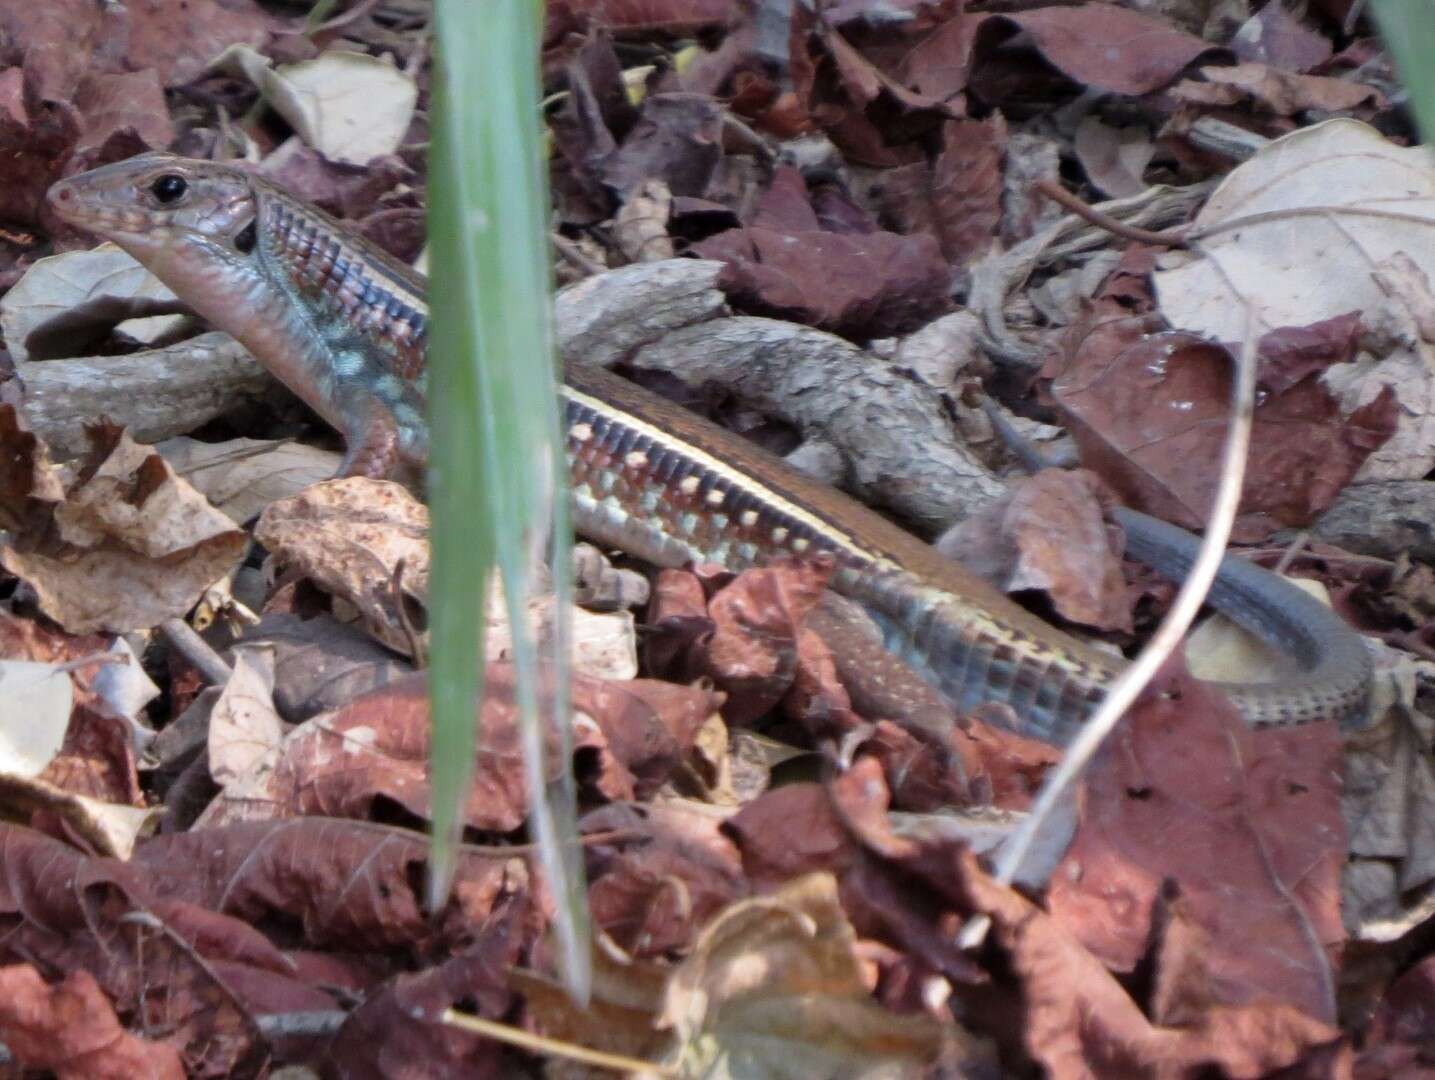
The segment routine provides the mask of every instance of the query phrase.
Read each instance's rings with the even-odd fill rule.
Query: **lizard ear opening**
[[[248,254],[253,251],[257,240],[256,222],[252,219],[234,238],[234,246],[241,254]]]

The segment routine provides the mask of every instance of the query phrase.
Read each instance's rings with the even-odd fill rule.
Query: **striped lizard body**
[[[1043,622],[978,578],[875,513],[713,425],[604,371],[569,367],[564,393],[575,521],[581,533],[664,566],[704,560],[739,570],[783,555],[829,554],[837,564],[832,587],[862,604],[882,628],[888,645],[961,710],[989,700],[1009,704],[1023,733],[1060,744],[1070,741],[1124,664]],[[143,263],[201,316],[236,337],[256,358],[343,435],[347,445],[341,474],[385,476],[402,467],[422,467],[427,456],[423,379],[427,310],[422,276],[272,184],[232,166],[147,154],[55,184],[49,202],[61,219],[113,241]],[[1361,640],[1333,612],[1277,576],[1236,558],[1225,559],[1212,602],[1289,655],[1301,670],[1271,683],[1222,685],[1249,722],[1256,726],[1352,719],[1364,711],[1371,665]],[[1182,577],[1195,555],[1195,537],[1128,509],[1119,512],[1133,554],[1169,576]]]

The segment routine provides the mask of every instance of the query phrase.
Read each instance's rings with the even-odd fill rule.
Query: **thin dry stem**
[[[568,1042],[539,1036],[515,1027],[447,1008],[441,1016],[443,1022],[453,1026],[551,1057],[558,1057],[624,1073],[665,1076],[677,1076],[676,1071],[669,1067],[621,1055],[594,1050]]]
[[[996,862],[995,879],[1004,884],[1011,884],[1040,832],[1101,745],[1162,664],[1179,645],[1199,611],[1220,567],[1239,501],[1253,422],[1257,339],[1253,306],[1247,301],[1247,330],[1237,366],[1230,428],[1225,445],[1217,491],[1207,530],[1197,557],[1168,614],[1142,652],[1115,681],[1100,706],[1068,748],[1058,766],[1048,776],[1026,820],[1003,845]],[[962,944],[973,944],[985,935],[985,923],[974,922],[963,929]]]
[[[1137,242],[1162,246],[1183,247],[1186,242],[1179,230],[1156,232],[1129,225],[1093,207],[1048,177],[1034,183],[1033,188],[1047,198],[1057,203],[1084,220],[1105,230],[1116,236]]]

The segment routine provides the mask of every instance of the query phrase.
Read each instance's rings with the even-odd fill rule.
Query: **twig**
[[[403,576],[407,561],[401,557],[395,564],[390,584],[391,598],[395,607],[396,617],[408,643],[415,668],[420,670],[427,669],[427,651],[422,636],[413,625],[409,615],[402,586]]]
[[[1429,214],[1391,210],[1366,206],[1319,205],[1288,207],[1275,210],[1261,211],[1212,223],[1200,229],[1187,232],[1186,241],[1190,244],[1227,232],[1269,222],[1304,217],[1336,218],[1347,217],[1371,218],[1382,221],[1404,223],[1428,228],[1431,222]]]
[[[309,28],[306,32],[312,37],[319,34],[331,32],[340,29],[369,15],[374,9],[378,7],[381,0],[359,0],[353,7],[316,25]]]
[[[1178,230],[1155,232],[1127,224],[1093,207],[1049,178],[1044,178],[1034,182],[1033,189],[1090,223],[1106,230],[1117,236],[1138,242],[1163,246],[1184,247],[1186,243]]]
[[[1342,24],[1342,32],[1349,37],[1354,35],[1356,25],[1363,13],[1366,5],[1364,0],[1354,0],[1349,9]]]
[[[724,136],[730,136],[735,140],[737,152],[749,151],[765,163],[770,163],[776,159],[776,154],[763,138],[739,117],[725,110],[721,120]]]
[[[1116,680],[1099,707],[1072,742],[1057,767],[1047,777],[1028,816],[1002,846],[996,861],[994,877],[1002,884],[1011,884],[1034,844],[1038,834],[1101,745],[1162,664],[1179,645],[1201,607],[1220,566],[1239,501],[1253,421],[1257,340],[1254,307],[1246,302],[1247,326],[1233,389],[1232,419],[1225,446],[1218,486],[1207,530],[1195,561],[1172,606],[1146,647]],[[959,934],[959,943],[967,948],[981,942],[991,921],[984,915],[969,922]]]
[[[179,618],[169,618],[160,624],[160,630],[168,643],[195,666],[209,684],[223,687],[232,675],[232,669],[196,631],[185,621]]]
[[[1031,441],[1018,431],[998,405],[986,394],[981,395],[981,404],[984,412],[996,433],[1006,447],[1015,457],[1026,473],[1033,475],[1053,465]]]
[[[54,671],[69,673],[93,664],[97,665],[128,664],[131,660],[131,654],[124,652],[106,652],[91,654],[54,665]]]
[[[256,1017],[257,1026],[266,1039],[273,1041],[280,1038],[329,1036],[337,1032],[348,1019],[350,1014],[340,1010],[323,1010],[317,1011],[266,1014]]]
[[[587,275],[596,275],[604,272],[607,268],[599,264],[582,252],[578,246],[558,232],[554,231],[550,233],[550,240],[561,256]]]
[[[1301,530],[1282,554],[1278,562],[1273,568],[1273,572],[1283,575],[1308,544],[1311,538],[1310,530]]]
[[[457,1011],[451,1008],[443,1012],[440,1019],[446,1024],[551,1057],[559,1057],[626,1074],[678,1076],[674,1068],[626,1056],[598,1051],[571,1043],[542,1037],[512,1026]]]

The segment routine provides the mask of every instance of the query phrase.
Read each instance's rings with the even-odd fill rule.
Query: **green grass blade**
[[[1435,6],[1428,0],[1374,0],[1371,9],[1410,98],[1410,107],[1425,142],[1435,140]]]
[[[430,900],[445,894],[452,869],[452,846],[473,757],[473,697],[481,682],[473,666],[480,646],[465,620],[479,627],[483,587],[494,564],[500,571],[514,633],[513,654],[528,787],[532,793],[531,830],[541,849],[544,873],[558,903],[554,927],[561,972],[574,997],[587,1001],[590,939],[576,822],[566,670],[568,633],[562,624],[545,651],[534,640],[526,611],[538,583],[539,558],[550,537],[557,611],[567,612],[570,565],[565,459],[560,434],[551,325],[546,186],[540,156],[538,57],[541,5],[537,0],[439,0],[430,164],[431,327],[429,393],[433,438],[430,490],[434,532],[432,649],[434,853]],[[555,753],[557,780],[545,779]]]
[[[306,19],[306,30],[313,31],[327,19],[337,5],[337,0],[316,0]]]

